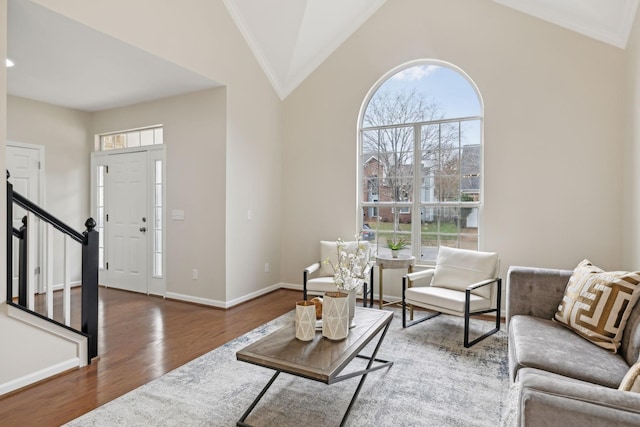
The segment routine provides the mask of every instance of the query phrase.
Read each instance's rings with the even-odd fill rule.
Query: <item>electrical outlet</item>
[[[199,278],[199,274],[198,269],[193,269],[192,272],[192,279],[194,280],[198,280]]]
[[[270,269],[270,266],[268,262],[264,264],[264,271],[265,273],[269,273]]]

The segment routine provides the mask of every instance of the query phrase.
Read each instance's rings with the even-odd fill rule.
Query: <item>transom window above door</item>
[[[163,129],[162,125],[114,133],[104,134],[100,135],[99,142],[99,151],[105,151],[110,150],[131,148],[163,144]]]

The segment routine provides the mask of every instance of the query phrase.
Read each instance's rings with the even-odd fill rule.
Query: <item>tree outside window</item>
[[[361,208],[363,222],[375,230],[378,253],[386,252],[386,240],[393,237],[404,237],[411,242],[410,250],[420,260],[426,262],[433,261],[440,245],[478,249],[478,210],[481,200],[482,131],[481,104],[476,90],[467,78],[453,66],[427,62],[407,67],[392,75],[381,84],[368,101],[362,118],[360,132],[361,174]]]

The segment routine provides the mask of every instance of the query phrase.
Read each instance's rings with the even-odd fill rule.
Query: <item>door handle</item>
[[[144,233],[145,232],[147,231],[146,227],[141,227],[139,230],[139,231]]]

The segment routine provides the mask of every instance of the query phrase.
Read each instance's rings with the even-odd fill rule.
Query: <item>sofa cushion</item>
[[[598,427],[602,426],[631,427],[636,427],[640,425],[640,395],[633,393],[624,393],[614,388],[603,387],[540,370],[528,368],[522,368],[518,374],[518,379],[520,394],[517,404],[519,412],[516,425],[529,426],[585,426]]]
[[[559,322],[565,325],[600,347],[616,352],[620,344],[627,320],[640,294],[640,272],[606,272],[593,265],[587,260],[583,260],[575,269],[568,282],[562,300],[554,317]]]
[[[509,327],[509,365],[510,375],[513,381],[519,369],[523,367],[530,367],[544,370],[568,377],[601,385],[612,388],[617,388],[630,367],[621,356],[593,344],[559,323],[551,320],[536,318],[531,316],[517,315],[512,318]]]
[[[624,377],[619,387],[619,390],[640,393],[640,361],[632,366]]]

